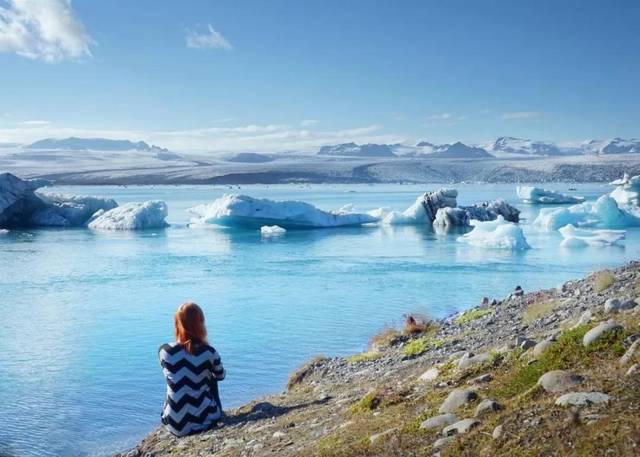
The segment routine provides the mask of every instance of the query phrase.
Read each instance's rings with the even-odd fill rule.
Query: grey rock
[[[480,425],[480,421],[476,419],[469,418],[458,421],[444,428],[442,432],[444,436],[449,436],[466,433],[472,429]]]
[[[467,369],[475,365],[483,363],[490,359],[490,354],[486,353],[483,353],[475,355],[469,352],[463,355],[457,362],[457,367],[462,370]]]
[[[539,379],[537,384],[543,387],[545,391],[554,393],[568,390],[580,384],[584,381],[583,377],[566,370],[553,370],[542,375]]]
[[[475,385],[489,382],[493,380],[493,376],[489,373],[487,373],[474,378],[468,381],[467,384],[471,385]]]
[[[629,310],[633,309],[637,306],[637,302],[635,300],[631,299],[626,299],[621,302],[620,305],[619,309],[622,310]]]
[[[607,321],[608,322],[603,322],[586,333],[583,338],[583,346],[587,347],[595,342],[609,332],[613,332],[621,330],[623,327],[615,322]]]
[[[396,428],[392,428],[392,429],[387,430],[370,436],[369,440],[371,444],[373,444],[379,440],[388,436],[395,432],[397,430]]]
[[[455,360],[460,358],[467,354],[467,351],[461,350],[459,351],[455,351],[449,355],[449,360]]]
[[[640,363],[635,363],[637,364],[632,365],[627,371],[625,375],[627,376],[631,376],[636,374],[640,372]]]
[[[464,405],[474,400],[478,397],[476,392],[472,390],[468,389],[456,389],[451,392],[447,397],[440,407],[439,410],[440,413],[452,413],[459,408]]]
[[[433,381],[437,378],[440,372],[438,368],[436,367],[431,367],[422,374],[419,378],[422,381],[428,382]]]
[[[640,347],[640,338],[639,340],[635,340],[627,350],[624,355],[620,358],[619,363],[622,367],[623,366],[629,363],[632,359]]]
[[[503,434],[503,426],[501,425],[499,425],[495,427],[492,433],[493,440],[494,439],[500,439]]]
[[[599,392],[571,392],[563,395],[556,399],[555,404],[559,406],[588,406],[594,404],[606,403],[612,400],[612,397],[606,394]]]
[[[450,436],[446,437],[440,438],[434,442],[433,447],[435,449],[441,449],[448,446],[449,445],[455,440],[455,436]]]
[[[615,298],[610,298],[605,301],[604,306],[604,312],[608,314],[614,313],[618,313],[620,309],[621,304],[619,300]]]
[[[544,351],[553,345],[553,341],[546,340],[538,343],[534,346],[533,350],[533,354],[536,358],[541,356]]]
[[[451,413],[444,414],[432,417],[424,421],[420,424],[420,428],[425,429],[431,429],[436,428],[441,429],[446,426],[450,425],[454,423],[458,420],[456,415]]]
[[[525,351],[532,347],[536,346],[536,342],[528,338],[521,336],[517,336],[515,340],[515,346]]]
[[[476,408],[474,416],[476,417],[480,417],[484,415],[498,411],[502,409],[502,405],[492,399],[485,399],[480,402]]]

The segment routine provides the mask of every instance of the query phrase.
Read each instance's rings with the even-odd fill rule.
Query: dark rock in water
[[[521,286],[519,285],[515,287],[514,294],[516,297],[520,297],[524,295],[524,292]]]
[[[491,202],[484,202],[470,206],[456,207],[446,207],[438,209],[433,224],[440,227],[452,227],[459,226],[464,227],[469,226],[471,220],[486,221],[496,220],[499,216],[503,216],[506,221],[517,223],[519,219],[520,210],[500,199]]]

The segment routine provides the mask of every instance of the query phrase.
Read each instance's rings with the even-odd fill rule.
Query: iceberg
[[[610,195],[619,205],[638,208],[640,205],[640,175],[630,177],[626,172],[623,178],[614,181],[609,184],[617,186],[610,194]]]
[[[580,196],[573,196],[537,187],[527,186],[518,186],[516,190],[518,197],[528,203],[545,204],[570,204],[581,203],[585,201],[585,198]]]
[[[353,226],[359,226],[365,224],[378,222],[380,218],[370,214],[346,212],[344,208],[338,211],[331,212],[322,210],[308,203],[297,201],[277,201],[253,198],[245,195],[227,194],[211,203],[197,206],[187,210],[198,217],[191,222],[214,224],[229,227],[239,227],[255,229],[267,225],[277,225],[286,229],[302,229]]]
[[[543,208],[533,223],[536,227],[548,231],[552,231],[557,230],[561,227],[571,224],[577,227],[588,227],[608,229],[617,229],[635,226],[640,226],[640,218],[623,209],[619,208],[617,202],[611,197],[607,195],[603,195],[594,202],[587,202],[569,207],[557,208]]]
[[[29,217],[36,211],[45,207],[44,202],[35,194],[35,190],[49,184],[47,181],[39,180],[23,180],[12,174],[3,172],[0,176],[0,228],[18,226],[25,226],[29,225]]]
[[[435,219],[438,209],[457,206],[457,197],[458,193],[456,189],[448,188],[442,188],[436,191],[426,193],[418,197],[414,203],[403,212],[392,211],[383,219],[383,224],[392,225],[427,224],[431,225]]]
[[[167,206],[165,202],[156,200],[139,203],[128,203],[112,209],[108,211],[100,210],[94,214],[87,224],[90,229],[101,230],[134,230],[156,228],[162,228],[168,225],[165,220],[168,214]]]
[[[470,226],[472,220],[481,221],[494,221],[501,215],[507,222],[519,222],[519,210],[501,199],[498,199],[492,202],[486,202],[469,206],[450,208],[442,208],[438,209],[433,225],[437,227],[446,227],[459,226],[466,227]]]
[[[36,193],[39,198],[43,201],[46,207],[35,212],[31,217],[32,225],[39,226],[68,227],[82,227],[98,210],[108,211],[118,206],[117,202],[112,199],[87,196],[71,196],[56,194],[48,194]]]
[[[10,231],[6,229],[0,229],[0,236],[6,235],[10,233]]]
[[[262,226],[260,229],[261,235],[266,237],[275,236],[280,236],[285,234],[286,233],[286,229],[276,225],[272,225],[274,226]]]
[[[598,247],[614,245],[625,239],[625,230],[590,230],[580,229],[570,224],[560,228],[559,231],[564,238],[561,244],[564,247],[573,248],[591,246]]]
[[[499,215],[494,221],[470,221],[474,228],[470,232],[456,239],[460,242],[466,243],[473,246],[491,249],[525,250],[530,248],[521,228],[514,223],[506,221],[502,215]]]

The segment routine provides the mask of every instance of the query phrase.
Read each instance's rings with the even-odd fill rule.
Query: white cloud
[[[449,126],[457,124],[466,119],[466,116],[451,114],[453,113],[438,113],[430,115],[427,119],[428,120],[427,125],[432,125]]]
[[[319,121],[314,119],[308,119],[300,121],[302,122],[299,124],[304,127],[307,127],[315,125],[319,123]]]
[[[177,151],[202,152],[266,152],[289,151],[309,152],[315,151],[322,145],[348,142],[365,143],[398,143],[407,140],[404,136],[384,133],[382,126],[374,125],[336,130],[322,130],[279,124],[255,124],[228,126],[215,125],[210,127],[173,131],[111,130],[99,130],[56,126],[50,125],[20,125],[10,128],[0,128],[0,143],[5,142],[27,144],[43,138],[89,137],[99,137],[117,139],[141,140]]]
[[[522,111],[518,112],[510,112],[502,113],[500,116],[501,119],[506,120],[529,119],[534,119],[542,117],[542,113],[538,112],[530,111]]]
[[[208,31],[202,32],[198,32],[194,30],[187,30],[186,43],[188,47],[202,49],[220,49],[231,50],[233,48],[229,41],[219,32],[213,29],[212,25],[208,25]]]
[[[41,120],[28,120],[26,121],[19,122],[16,124],[23,126],[29,126],[34,127],[47,126],[53,123],[51,121]]]
[[[91,56],[90,47],[94,42],[85,29],[83,25],[76,17],[72,9],[70,0],[9,0],[5,7],[0,4],[0,52],[14,52],[19,55],[32,59],[48,62],[58,62],[65,59],[77,59]]]

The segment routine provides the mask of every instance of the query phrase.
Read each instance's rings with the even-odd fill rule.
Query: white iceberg
[[[590,230],[580,229],[570,224],[560,228],[559,231],[564,238],[561,244],[562,247],[574,248],[590,246],[598,247],[614,245],[625,239],[625,230]]]
[[[640,175],[630,177],[626,172],[623,178],[614,181],[609,184],[617,186],[609,195],[621,206],[628,206],[636,208],[640,206]]]
[[[110,210],[106,211],[101,210],[96,213],[87,224],[88,228],[99,230],[134,230],[166,227],[168,225],[165,220],[168,214],[167,206],[165,202],[157,200],[140,203],[128,203]]]
[[[0,236],[4,235],[8,235],[6,234],[10,233],[10,231],[6,229],[0,229]]]
[[[581,203],[585,201],[585,198],[580,196],[573,196],[537,187],[529,186],[518,186],[516,190],[518,197],[528,203],[549,204],[570,204]]]
[[[261,235],[266,237],[275,236],[281,236],[285,234],[286,233],[286,229],[276,225],[272,225],[274,226],[262,226],[260,229]]]
[[[198,217],[191,221],[198,224],[205,223],[230,227],[259,228],[266,225],[277,225],[286,229],[302,229],[349,226],[359,226],[365,224],[378,222],[380,218],[369,214],[353,213],[338,210],[334,212],[324,211],[308,203],[297,201],[274,201],[266,199],[258,199],[243,195],[227,194],[211,203],[196,206],[187,210]]]
[[[36,226],[75,227],[84,226],[89,219],[99,210],[108,211],[118,206],[117,202],[112,199],[87,196],[70,196],[58,194],[49,194],[35,193],[44,203],[46,207],[35,212],[31,217],[32,224]]]
[[[393,211],[387,214],[382,223],[386,225],[402,225],[425,224],[432,225],[435,219],[438,209],[457,206],[457,190],[450,188],[442,188],[433,192],[429,192],[419,196],[413,204],[403,212]]]
[[[546,208],[542,209],[534,221],[534,225],[541,229],[549,231],[557,230],[561,227],[571,224],[577,227],[588,227],[608,229],[618,229],[636,226],[640,226],[640,218],[620,208],[614,199],[607,195],[603,195],[595,202],[587,202],[580,204],[562,208]]]
[[[514,223],[508,222],[500,215],[496,220],[483,222],[477,221],[471,221],[474,230],[456,239],[460,242],[466,243],[473,246],[491,249],[526,250],[530,248],[521,228]]]

